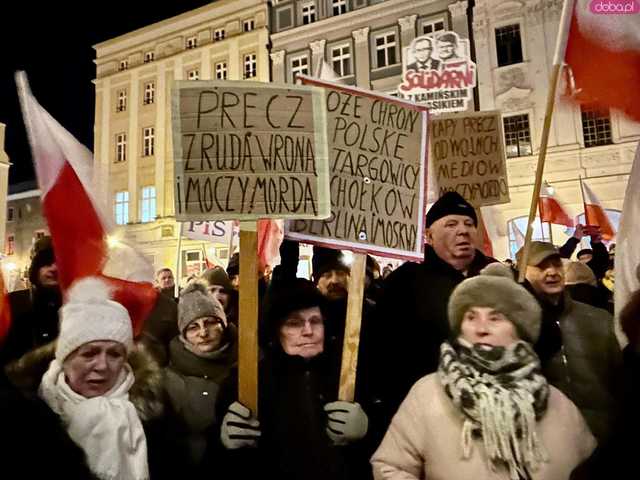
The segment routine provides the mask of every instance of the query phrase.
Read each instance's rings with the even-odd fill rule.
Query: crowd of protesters
[[[177,290],[171,269],[157,271],[158,300],[136,339],[128,311],[113,299],[107,283],[97,277],[80,279],[62,297],[51,240],[46,237],[35,244],[29,274],[30,288],[8,295],[14,323],[0,345],[0,446],[7,472],[21,472],[14,478],[38,478],[45,475],[73,479],[139,480],[172,478],[275,478],[287,480],[405,479],[450,480],[546,480],[634,478],[634,442],[640,423],[640,293],[635,293],[619,317],[629,343],[622,352],[615,335],[612,314],[614,248],[607,251],[597,230],[578,226],[570,239],[559,248],[548,242],[533,241],[526,266],[519,251],[515,262],[500,263],[476,249],[478,221],[474,208],[453,191],[442,196],[427,212],[424,262],[381,267],[372,256],[367,261],[354,401],[338,398],[351,268],[340,250],[314,247],[311,280],[298,278],[299,245],[285,239],[280,249],[281,263],[260,278],[258,407],[256,413],[238,400],[239,256],[233,255],[226,270],[215,266]],[[575,262],[570,260],[583,237],[590,237],[591,248],[578,251]],[[524,270],[525,282],[517,283],[518,270]]]

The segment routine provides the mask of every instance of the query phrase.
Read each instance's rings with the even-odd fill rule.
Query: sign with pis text
[[[200,82],[176,81],[172,98],[176,220],[182,221],[225,220],[254,220],[260,218],[327,218],[330,214],[328,161],[326,133],[325,95],[322,89],[305,86],[274,86],[266,83],[213,81]]]
[[[326,87],[327,130],[329,149],[331,208],[331,216],[326,220],[292,220],[287,222],[286,237],[299,241],[387,256],[421,261],[423,257],[423,237],[425,210],[427,139],[427,108],[400,99],[300,76],[304,84]]]
[[[439,197],[448,191],[456,191],[475,207],[510,203],[505,157],[502,138],[502,121],[500,113],[495,111],[440,115],[431,119],[430,126],[431,164],[433,170],[431,174],[435,176],[435,183]]]
[[[227,221],[217,220],[215,221],[210,221],[186,222],[183,228],[183,232],[186,237],[193,240],[199,240],[216,243],[218,244],[229,245],[234,234],[234,228],[233,221]]]

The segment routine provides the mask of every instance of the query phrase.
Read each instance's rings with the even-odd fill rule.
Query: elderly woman
[[[354,472],[359,458],[363,467],[368,467],[365,457],[358,457],[353,450],[367,432],[368,418],[358,403],[337,401],[339,365],[325,341],[324,298],[313,284],[307,280],[297,279],[268,294],[267,301],[266,324],[269,340],[259,367],[258,419],[244,406],[236,401],[237,376],[230,377],[223,388],[217,410],[224,416],[220,436],[225,452],[227,471],[239,478],[277,478],[281,480],[341,480],[349,478],[367,478]]]
[[[222,305],[208,292],[205,284],[198,282],[192,282],[181,293],[178,308],[178,328],[181,333],[170,342],[170,364],[166,371],[166,387],[168,395],[178,420],[176,442],[188,459],[183,474],[196,468],[200,464],[207,449],[208,430],[216,425],[215,405],[221,383],[228,375],[237,358],[237,336],[236,327],[232,324],[228,324]]]
[[[136,380],[133,370],[127,360],[133,345],[133,337],[131,320],[127,311],[122,305],[112,300],[106,283],[96,278],[88,278],[76,282],[69,291],[67,302],[61,309],[61,328],[55,351],[55,358],[42,378],[38,394],[60,418],[72,440],[84,450],[90,470],[100,479],[144,480],[149,478],[146,435],[136,407],[130,400],[129,393]]]
[[[484,274],[464,281],[454,291],[449,301],[448,316],[455,339],[442,345],[438,372],[424,377],[414,385],[397,412],[379,448],[371,459],[376,479],[480,480],[487,479],[568,480],[573,470],[590,456],[595,447],[595,441],[579,411],[560,391],[549,385],[540,372],[539,361],[531,346],[539,336],[541,312],[536,300],[523,288],[514,281],[510,273],[497,264],[484,270]]]

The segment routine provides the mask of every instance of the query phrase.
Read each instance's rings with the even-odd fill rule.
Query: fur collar
[[[128,357],[128,361],[134,373],[135,381],[129,392],[130,400],[135,406],[141,421],[145,422],[161,416],[164,412],[165,404],[164,379],[162,370],[145,346],[141,343],[136,343]],[[11,363],[5,367],[6,375],[14,385],[29,396],[36,396],[42,377],[47,370],[50,363],[55,358],[55,340],[29,352],[18,360]]]

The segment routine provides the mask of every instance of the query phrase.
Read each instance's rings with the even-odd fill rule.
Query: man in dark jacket
[[[570,258],[583,237],[588,233],[590,236],[591,249],[583,249],[578,252],[577,260],[587,264],[595,274],[597,280],[601,280],[604,276],[609,266],[609,254],[606,247],[602,242],[602,237],[597,227],[588,227],[578,224],[572,236],[558,249],[562,258]]]
[[[456,286],[466,278],[477,275],[482,268],[495,260],[487,257],[475,248],[477,237],[477,218],[474,208],[456,192],[448,192],[432,205],[426,217],[427,239],[424,263],[405,263],[393,272],[384,283],[382,295],[377,305],[376,326],[384,330],[375,337],[385,338],[385,352],[377,355],[381,361],[378,369],[382,384],[381,389],[388,397],[389,414],[393,414],[412,386],[419,378],[437,370],[441,343],[450,337],[447,309],[449,297]]]
[[[31,261],[29,272],[30,288],[9,293],[9,301],[11,309],[12,323],[5,345],[0,354],[0,364],[5,364],[20,357],[27,352],[35,348],[50,342],[58,336],[58,310],[61,305],[62,301],[51,237],[45,236],[37,241],[32,248]]]

